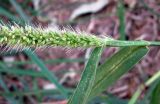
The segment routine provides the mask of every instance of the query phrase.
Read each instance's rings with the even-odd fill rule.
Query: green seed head
[[[70,31],[64,31],[66,30],[60,31],[55,31],[44,29],[38,28],[34,28],[30,26],[26,26],[23,28],[24,27],[14,26],[9,27],[2,25],[0,27],[0,44],[6,44],[10,46],[13,46],[18,45],[22,47],[36,47],[49,46],[53,46],[72,47],[94,47],[105,46],[106,42],[104,41],[107,39],[104,39],[97,37],[93,35],[91,35],[84,33],[78,33]]]

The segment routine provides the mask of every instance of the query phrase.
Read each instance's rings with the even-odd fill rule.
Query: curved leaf
[[[90,96],[91,98],[95,96],[103,91],[108,87],[119,79],[123,74],[127,72],[148,52],[148,49],[145,47],[126,47],[124,48],[123,48],[118,52],[107,60],[99,68],[98,66],[96,77],[95,83]]]

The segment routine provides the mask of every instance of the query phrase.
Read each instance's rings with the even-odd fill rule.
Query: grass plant
[[[29,7],[25,3],[21,6],[16,0],[5,0],[9,3],[14,7],[16,12],[20,17],[13,15],[11,11],[7,10],[4,6],[0,7],[0,14],[6,17],[10,20],[16,23],[13,25],[2,24],[4,23],[0,24],[0,44],[6,47],[11,49],[22,50],[22,53],[26,54],[31,60],[22,62],[17,61],[5,63],[6,62],[0,62],[0,85],[3,91],[0,91],[0,96],[2,96],[11,104],[19,104],[23,103],[22,98],[27,95],[29,99],[34,102],[32,96],[38,97],[39,101],[43,101],[42,99],[45,95],[54,97],[58,94],[61,98],[68,100],[68,104],[95,104],[97,101],[106,104],[147,104],[143,102],[146,98],[150,104],[160,104],[159,99],[160,87],[160,72],[157,72],[153,77],[149,78],[145,84],[140,85],[140,86],[131,99],[126,99],[126,100],[118,98],[110,94],[103,93],[106,89],[117,81],[122,76],[126,73],[146,55],[149,51],[149,46],[160,46],[160,41],[148,41],[142,40],[130,41],[126,40],[125,27],[125,12],[126,10],[122,0],[119,1],[118,7],[117,14],[120,21],[119,31],[120,35],[120,40],[116,40],[112,38],[106,36],[102,37],[97,37],[96,35],[83,32],[79,32],[67,30],[62,30],[46,29],[33,27],[31,21],[31,17],[24,13],[22,6]],[[77,62],[83,62],[88,61],[81,76],[81,79],[77,85],[76,89],[69,89],[64,86],[60,84],[56,76],[47,68],[45,64],[49,64]],[[41,47],[45,48],[49,47],[78,48],[91,48],[93,49],[90,55],[89,59],[82,58],[78,59],[56,59],[45,61],[39,58],[35,53],[35,52],[27,48],[35,49]],[[15,75],[20,81],[24,87],[23,91],[18,91],[18,89],[12,92],[8,88],[7,84],[5,82],[5,75],[1,75],[4,73],[7,75]],[[121,47],[120,50],[108,58],[101,64],[99,66],[99,61],[104,48],[108,47]],[[44,89],[42,90],[37,87],[38,86],[36,78],[43,78],[49,81],[55,85],[57,89],[46,90]],[[21,65],[25,65],[27,64],[36,64],[40,69],[40,71],[36,71],[33,69],[24,70],[18,67]],[[32,78],[34,83],[35,89],[30,89],[23,76],[28,76]],[[152,90],[149,90],[150,93],[147,93],[144,99],[140,100],[138,99],[145,87],[150,87],[150,85]],[[13,51],[3,50],[0,55],[3,56],[8,55],[12,55],[17,53],[17,51]],[[158,16],[158,14],[148,8],[147,4],[143,5],[152,12]],[[14,68],[8,66],[8,64],[13,64]],[[32,0],[27,0],[25,2],[29,2]],[[153,82],[155,86],[151,87]],[[30,24],[25,26],[25,23]],[[19,99],[16,99],[18,95]]]

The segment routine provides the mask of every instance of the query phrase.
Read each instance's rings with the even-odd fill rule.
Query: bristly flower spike
[[[8,27],[4,25],[0,25],[0,44],[2,45],[4,44],[12,47],[13,46],[17,46],[25,48],[26,47],[36,47],[34,48],[41,47],[53,47],[57,46],[64,47],[80,47],[85,48],[92,47],[111,46],[115,47],[128,46],[145,46],[156,45],[160,45],[160,42],[151,42],[142,40],[140,41],[122,41],[113,39],[109,37],[102,38],[82,32],[82,33],[65,30],[59,31],[48,29],[50,30],[39,28],[34,28],[30,26],[21,27],[16,25],[17,26],[12,26]]]

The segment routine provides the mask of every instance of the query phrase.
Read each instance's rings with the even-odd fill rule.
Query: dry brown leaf
[[[96,13],[104,8],[109,2],[109,0],[98,0],[98,1],[88,4],[84,4],[79,7],[73,11],[73,12],[70,18],[71,21],[80,16],[81,15],[89,13]]]

